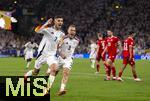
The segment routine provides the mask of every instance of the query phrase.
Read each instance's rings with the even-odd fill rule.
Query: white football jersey
[[[67,36],[66,36],[63,41],[63,43],[60,49],[60,52],[66,56],[66,58],[72,58],[73,55],[76,47],[77,47],[79,43],[79,39],[75,37],[76,38],[72,38],[72,39]]]
[[[47,56],[51,55],[55,55],[56,53],[58,44],[62,38],[65,34],[60,30],[55,30],[54,27],[48,27],[50,28],[46,28],[42,30],[39,32],[38,33],[44,34],[44,35],[41,42],[39,46],[38,52],[38,56],[40,54]]]
[[[94,43],[93,42],[90,46],[90,50],[91,52],[89,53],[93,54],[96,54],[97,45]]]
[[[0,18],[0,28],[5,28],[5,22],[4,18]]]
[[[27,42],[25,45],[25,53],[28,52],[33,52],[35,47],[37,47],[39,46],[35,43]]]

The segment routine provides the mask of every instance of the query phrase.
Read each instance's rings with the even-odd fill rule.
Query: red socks
[[[111,72],[111,67],[106,64],[105,64],[107,71],[106,70],[107,76],[110,76]]]
[[[96,69],[98,73],[100,69],[100,65],[98,64],[97,63],[96,68]]]
[[[122,69],[121,69],[119,73],[119,77],[121,77],[123,72]]]
[[[116,71],[115,67],[113,67],[111,68],[113,77],[116,77]]]

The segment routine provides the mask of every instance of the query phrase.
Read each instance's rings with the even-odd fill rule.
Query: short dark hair
[[[109,31],[114,32],[114,28],[109,26],[107,27],[107,31]]]
[[[103,38],[109,37],[107,35],[107,32],[105,32],[102,34]]]
[[[134,34],[134,31],[130,31],[128,35],[130,35]]]
[[[55,19],[59,18],[63,18],[63,16],[61,15],[57,15],[53,18]]]
[[[77,27],[73,24],[70,24],[69,27]]]
[[[101,32],[97,32],[98,37],[99,36],[102,36],[102,33]]]

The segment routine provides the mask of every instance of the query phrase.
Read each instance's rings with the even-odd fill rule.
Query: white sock
[[[94,67],[95,63],[95,60],[93,59],[90,61],[93,63],[90,65]]]
[[[50,74],[48,84],[48,88],[52,88],[51,87],[55,79],[55,76],[51,75]]]
[[[66,85],[67,84],[61,83],[60,91],[63,91],[65,89]]]
[[[32,76],[33,75],[32,71],[34,70],[32,70],[28,71],[25,75],[26,76]]]
[[[30,64],[30,62],[27,62],[27,66],[26,67],[28,68]]]
[[[92,62],[93,66],[95,64],[95,60],[93,58]]]

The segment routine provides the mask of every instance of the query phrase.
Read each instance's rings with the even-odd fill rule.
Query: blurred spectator
[[[124,39],[124,36],[126,36],[128,32],[132,30],[136,32],[137,34],[135,40],[136,44],[136,48],[135,52],[140,54],[145,53],[144,50],[146,49],[150,49],[150,34],[149,36],[150,31],[149,26],[150,28],[150,22],[149,18],[150,10],[150,1],[148,0],[72,0],[74,1],[66,0],[21,0],[16,3],[12,1],[8,0],[1,0],[1,3],[0,3],[2,10],[11,10],[13,11],[13,15],[18,16],[18,29],[17,34],[13,34],[13,33],[8,31],[4,31],[0,35],[1,40],[0,49],[5,49],[9,47],[14,48],[21,48],[23,44],[32,38],[33,39],[39,42],[41,37],[40,35],[35,34],[34,29],[37,25],[41,24],[46,21],[49,17],[53,17],[58,14],[58,15],[62,15],[64,18],[64,29],[65,31],[68,25],[73,23],[77,26],[78,36],[80,37],[81,41],[80,40],[80,45],[77,49],[77,53],[85,53],[88,51],[87,46],[88,48],[89,41],[88,41],[91,37],[96,36],[96,33],[99,32],[103,33],[109,28],[113,29],[114,33],[122,40]]]

